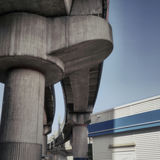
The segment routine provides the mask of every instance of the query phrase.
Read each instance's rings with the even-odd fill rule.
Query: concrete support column
[[[72,147],[74,160],[88,160],[88,142],[87,138],[88,136],[88,132],[87,125],[78,125],[73,127],[72,136]]]
[[[47,135],[43,135],[43,139],[42,150],[42,155],[45,156],[47,155]]]
[[[45,79],[44,75],[37,71],[28,69],[16,69],[8,71],[7,81],[6,79],[4,96],[2,116],[0,130],[0,159],[7,160],[41,160],[42,149],[43,119],[44,101],[44,97]]]

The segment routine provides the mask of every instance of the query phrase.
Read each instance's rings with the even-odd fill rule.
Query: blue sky
[[[150,97],[155,96],[160,94],[160,74],[159,70],[160,66],[160,17],[160,10],[159,8],[160,4],[160,0],[110,0],[109,20],[112,26],[113,31],[114,45],[114,49],[112,53],[109,58],[105,60],[100,89],[99,92],[94,111],[95,112],[121,105],[139,100]]]
[[[113,31],[114,45],[114,49],[111,55],[105,60],[104,65],[100,88],[96,103],[95,105],[94,112],[102,111],[107,109],[139,100],[150,97],[160,95],[160,70],[159,72],[160,64],[160,17],[160,0],[110,0],[109,20],[112,26]],[[57,119],[60,114],[63,120],[64,109],[64,104],[63,97],[60,85],[56,83],[56,110],[57,110],[54,127],[57,126]],[[2,95],[3,87],[0,86],[0,106],[2,101]]]

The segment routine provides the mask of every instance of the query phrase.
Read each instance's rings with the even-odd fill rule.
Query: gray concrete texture
[[[98,17],[94,16],[77,16],[61,18],[46,18],[36,15],[32,14],[20,13],[15,13],[0,17],[0,71],[2,74],[2,81],[4,80],[4,73],[6,73],[6,70],[13,67],[29,67],[40,71],[45,74],[46,80],[47,85],[55,83],[61,80],[65,75],[84,68],[93,66],[101,62],[110,54],[113,47],[112,42],[112,38],[110,25],[104,20]],[[94,34],[92,33],[94,29]]]
[[[26,67],[34,69],[39,71],[45,74],[46,78],[47,76],[46,82],[51,81],[50,83],[53,83],[53,78],[55,82],[62,78],[62,73],[64,69],[63,63],[58,59],[54,58],[50,58],[46,53],[46,40],[47,36],[46,29],[47,31],[46,22],[46,18],[41,16],[32,14],[24,13],[11,13],[13,14],[3,15],[5,16],[0,16],[0,49],[0,72],[3,73],[2,76],[6,73],[9,68],[18,67]],[[50,74],[53,73],[55,74]]]
[[[1,153],[0,158],[3,160],[41,160],[41,145],[33,144],[34,143],[30,144],[26,143],[27,142],[23,143],[17,142],[18,143],[9,142],[8,143],[4,143],[0,144],[0,155]]]
[[[66,117],[66,124],[63,131],[64,137],[58,137],[57,140],[58,143],[63,143],[60,141],[65,141],[70,138],[67,136],[71,134],[73,145],[73,152],[74,158],[87,158],[87,142],[85,128],[84,124],[88,124],[90,120],[90,114],[93,110],[94,105],[97,95],[102,71],[103,61],[109,54],[113,48],[112,43],[112,39],[111,28],[108,24],[108,35],[105,31],[106,24],[103,25],[99,20],[106,22],[106,20],[102,20],[107,18],[103,15],[106,15],[106,6],[104,6],[105,2],[100,0],[77,0],[74,1],[71,13],[71,16],[75,16],[79,21],[74,23],[73,22],[74,26],[71,31],[76,35],[74,38],[75,41],[82,38],[84,40],[88,37],[92,38],[83,42],[73,46],[70,51],[70,56],[72,53],[72,57],[66,57],[66,60],[68,60],[67,66],[68,70],[66,70],[65,78],[63,79],[62,84],[65,95],[65,102],[67,110]],[[103,36],[108,38],[108,44],[103,41],[106,38],[102,38]],[[86,18],[95,18],[92,22]],[[85,17],[85,19],[80,19],[80,17]],[[81,24],[83,28],[82,30]],[[77,59],[74,57],[78,57]],[[86,24],[89,23],[89,25]]]
[[[74,126],[72,132],[73,132],[72,137],[72,146],[73,154],[74,158],[86,158],[88,157],[87,153],[88,155],[88,139],[87,141],[88,136],[88,132],[87,125],[85,126]]]
[[[112,44],[112,39],[111,28],[107,21],[101,18],[94,16],[73,16],[69,17],[60,19],[55,19],[51,22],[53,27],[55,23],[57,26],[61,26],[60,31],[61,29],[61,33],[55,30],[47,29],[52,32],[48,35],[52,34],[52,38],[54,37],[53,35],[57,35],[58,39],[56,37],[56,41],[56,45],[52,43],[53,42],[55,42],[50,40],[48,43],[48,50],[47,54],[48,53],[53,56],[57,56],[59,58],[64,62],[66,74],[69,74],[77,70],[83,69],[84,68],[93,66],[96,64],[101,62],[110,54],[113,47]],[[49,43],[50,41],[52,44],[50,45]],[[56,23],[54,22],[57,21]],[[93,33],[94,30],[94,35]]]
[[[72,10],[71,13],[72,16],[76,16],[83,15],[83,16],[90,15],[102,15],[103,9],[103,3],[102,5],[103,1],[101,0],[75,0],[73,4]]]
[[[3,155],[5,160],[11,160],[16,158],[17,156],[16,154],[12,154],[12,158],[7,156],[6,154],[14,151],[19,153],[25,156],[28,151],[26,150],[30,150],[30,145],[32,149],[33,143],[40,148],[42,143],[43,123],[44,98],[45,77],[39,72],[33,70],[27,69],[13,69],[8,72],[7,81],[6,81],[4,97],[3,106],[2,116],[0,130],[0,147],[4,146],[6,150],[0,150],[0,156]],[[35,157],[34,156],[30,157],[30,160],[34,160],[38,156],[34,153]],[[34,152],[41,152],[35,149],[33,148]],[[18,147],[12,147],[16,145]],[[27,146],[24,144],[27,143]]]
[[[61,151],[57,150],[53,152],[51,153],[52,152],[48,152],[48,160],[67,160],[67,157],[64,151],[64,153]]]
[[[72,4],[72,0],[38,0],[4,0],[0,0],[0,14],[4,14],[12,12],[26,12],[33,13],[45,16],[64,16],[70,13],[71,6]]]
[[[71,74],[70,77],[72,87],[72,91],[74,94],[73,99],[74,105],[75,103],[74,107],[74,111],[77,112],[86,112],[88,107],[88,98],[89,82],[89,69],[87,68],[84,70],[85,69],[81,70],[80,70]],[[85,77],[86,78],[81,78],[81,77]]]
[[[42,148],[42,154],[43,156],[47,156],[47,135],[43,135],[43,139]]]
[[[36,71],[27,69],[14,69],[9,72],[5,87],[2,116],[1,126],[0,133],[0,142],[19,142],[36,143],[41,144],[42,140],[42,138],[41,134],[43,130],[43,119],[44,97],[44,91],[45,81],[44,76],[40,73]]]
[[[0,0],[0,82],[5,83],[5,88],[2,117],[0,131],[0,158],[7,160],[39,160],[43,151],[44,155],[46,152],[46,135],[50,132],[54,114],[49,113],[53,109],[49,109],[54,101],[52,96],[45,98],[49,103],[44,102],[45,92],[45,88],[62,80],[67,79],[68,83],[64,91],[65,97],[69,97],[70,104],[68,108],[68,99],[66,99],[67,108],[66,119],[70,119],[73,124],[72,133],[73,156],[77,158],[83,158],[87,157],[87,129],[85,124],[89,122],[90,112],[92,112],[93,107],[98,90],[97,88],[92,92],[91,86],[93,81],[98,86],[99,82],[100,77],[101,65],[104,59],[109,56],[113,48],[112,35],[112,31],[110,25],[106,20],[99,17],[102,13],[102,0],[75,0],[72,5],[72,0],[42,0],[38,1],[32,0],[25,1],[15,0]],[[92,99],[92,108],[88,110],[90,99]],[[98,70],[95,75],[95,65]],[[97,80],[91,81],[93,79]]]

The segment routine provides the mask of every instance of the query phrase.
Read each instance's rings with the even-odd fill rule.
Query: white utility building
[[[93,160],[160,160],[160,96],[147,99],[133,103],[118,107],[102,112],[92,115],[91,119],[91,123],[88,127],[89,133],[89,137],[91,137],[93,141]]]

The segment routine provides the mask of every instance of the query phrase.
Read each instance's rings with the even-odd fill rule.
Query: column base
[[[0,143],[0,159],[5,160],[40,160],[41,158],[41,154],[42,146],[39,144],[26,143],[14,142],[7,142],[5,143]]]

